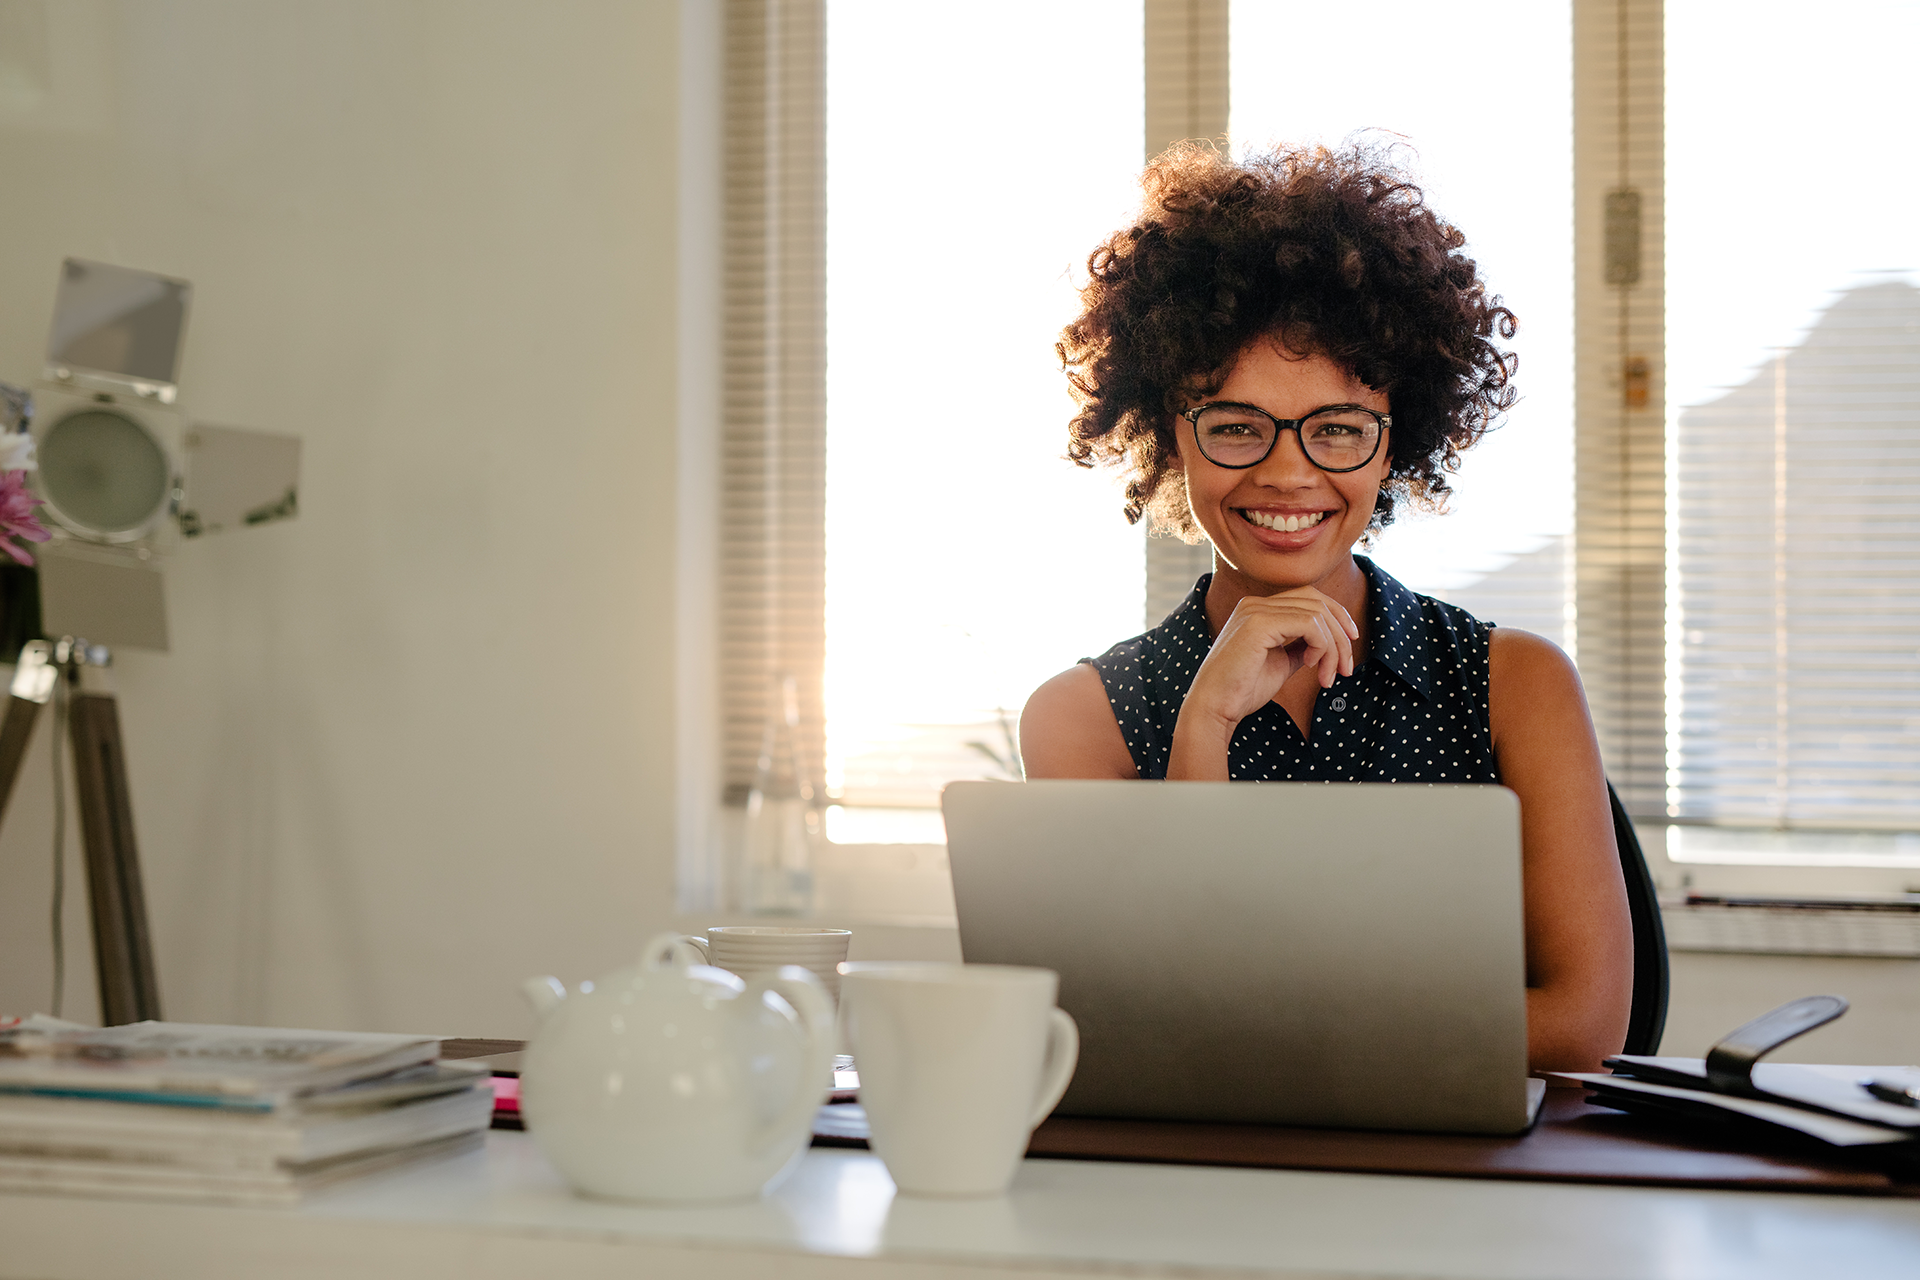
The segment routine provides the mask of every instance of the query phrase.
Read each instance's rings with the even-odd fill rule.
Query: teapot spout
[[[551,975],[527,979],[521,986],[521,992],[542,1018],[550,1014],[565,1001],[567,993],[564,984]]]

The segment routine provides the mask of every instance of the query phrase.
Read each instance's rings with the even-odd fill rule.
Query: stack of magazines
[[[288,1204],[315,1185],[478,1144],[492,1112],[491,1076],[484,1069],[437,1061],[437,1038],[149,1022],[93,1029],[38,1016],[0,1026],[0,1191],[26,1190],[252,1204]]]

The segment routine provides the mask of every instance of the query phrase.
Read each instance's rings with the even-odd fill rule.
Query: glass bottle
[[[755,778],[748,797],[745,830],[741,906],[750,913],[798,915],[810,911],[813,904],[813,845],[822,832],[822,817],[813,785],[801,765],[798,748],[799,716],[797,680],[789,674],[774,677]]]

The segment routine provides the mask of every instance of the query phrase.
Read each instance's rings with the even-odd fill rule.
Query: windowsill
[[[1790,905],[1795,902],[1843,897],[1890,899],[1913,889],[1920,875],[1910,868],[1882,866],[1820,866],[1673,861],[1657,820],[1641,820],[1642,840],[1650,869],[1661,892],[1671,950],[1907,958],[1920,958],[1920,912],[1906,918]],[[678,922],[690,930],[721,924],[778,924],[784,921],[900,934],[902,940],[915,933],[953,939],[957,924],[945,845],[930,843],[826,843],[815,846],[815,905],[801,916],[722,911]],[[1687,893],[1779,900],[1779,904],[1687,905]]]
[[[800,914],[755,913],[730,907],[701,917],[705,924],[777,924],[784,921],[848,928],[860,926],[952,932],[957,924],[945,843],[837,843],[829,839],[811,844],[814,891],[812,909]],[[744,810],[736,805],[720,809],[715,837],[720,864],[734,874],[744,845]],[[730,896],[724,888],[719,890],[723,900]]]
[[[1642,816],[1634,819],[1650,872],[1663,897],[1678,900],[1692,894],[1801,900],[1827,898],[1892,898],[1920,887],[1920,868],[1909,864],[1913,856],[1910,838],[1897,833],[1768,831],[1710,827],[1668,821],[1662,817]]]
[[[1696,866],[1713,865],[1849,868],[1920,872],[1920,832],[1862,832],[1747,829],[1673,822],[1664,825],[1665,856],[1676,865]]]
[[[812,845],[813,903],[807,912],[795,914],[757,913],[736,909],[719,910],[703,918],[707,924],[779,924],[782,920],[837,927],[859,926],[952,931],[957,923],[945,844],[895,843],[854,844],[820,841]],[[736,811],[724,815],[720,838],[732,866],[741,846],[740,813]]]
[[[1868,910],[1782,899],[1771,904],[1762,900],[1730,903],[1663,902],[1662,915],[1669,951],[1724,952],[1755,954],[1810,955],[1910,959],[1920,958],[1920,912],[1899,910]]]
[[[830,843],[859,846],[880,845],[944,846],[945,832],[941,809],[937,807],[897,807],[832,803],[824,811],[825,833]]]

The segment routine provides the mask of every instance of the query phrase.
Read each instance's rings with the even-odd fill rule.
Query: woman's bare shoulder
[[[1568,734],[1590,741],[1593,732],[1583,687],[1573,661],[1559,645],[1539,635],[1513,628],[1495,627],[1489,637],[1489,713],[1496,746],[1517,740],[1538,741]]]
[[[1495,684],[1510,683],[1520,689],[1530,691],[1554,686],[1580,688],[1577,672],[1571,659],[1561,647],[1545,637],[1526,631],[1508,627],[1494,627],[1489,634],[1489,654],[1490,678]]]
[[[1027,778],[1134,778],[1138,775],[1097,671],[1084,662],[1046,681],[1029,698],[1020,717],[1020,744]]]

